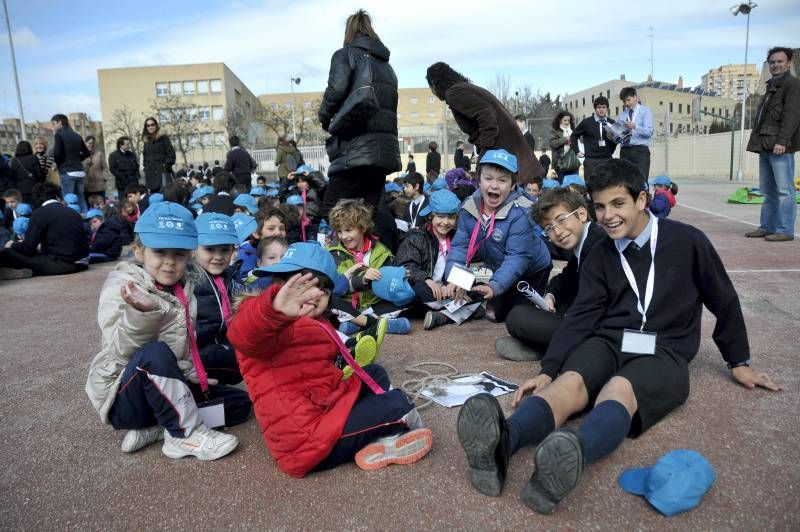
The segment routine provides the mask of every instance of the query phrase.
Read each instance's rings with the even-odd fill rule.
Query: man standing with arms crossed
[[[793,53],[790,48],[776,47],[769,50],[767,60],[772,78],[767,83],[766,92],[759,105],[756,120],[746,150],[759,154],[759,187],[764,197],[759,228],[745,234],[751,238],[764,237],[767,242],[793,241],[797,212],[794,181],[794,152],[800,149],[800,81],[789,72]]]
[[[651,110],[638,101],[637,93],[634,87],[625,87],[620,92],[620,99],[624,103],[624,108],[617,121],[623,125],[630,135],[624,138],[620,153],[620,159],[629,161],[639,169],[645,182],[649,179],[650,159],[650,152],[649,147],[652,143],[653,127],[653,118]]]

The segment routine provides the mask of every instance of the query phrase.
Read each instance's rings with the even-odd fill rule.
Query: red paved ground
[[[589,469],[579,486],[549,518],[536,515],[520,504],[518,494],[531,472],[532,450],[523,450],[513,458],[505,491],[498,499],[481,496],[470,487],[465,472],[465,459],[453,432],[457,411],[435,406],[423,411],[423,418],[434,431],[434,448],[428,457],[417,465],[364,473],[351,464],[297,481],[279,472],[267,452],[254,421],[232,430],[242,441],[237,452],[213,463],[166,459],[157,445],[130,456],[118,451],[122,435],[100,424],[83,391],[88,362],[98,349],[99,333],[95,320],[98,291],[109,270],[98,267],[80,275],[0,283],[2,341],[0,345],[0,468],[0,517],[5,529],[117,529],[188,528],[377,529],[402,528],[453,529],[610,529],[800,530],[798,498],[800,491],[800,454],[798,420],[800,378],[797,286],[800,281],[800,247],[797,243],[773,244],[741,238],[749,225],[678,206],[672,217],[703,227],[721,253],[740,294],[749,329],[754,363],[784,384],[784,392],[748,391],[732,383],[710,336],[714,321],[706,314],[701,352],[691,365],[692,390],[688,403],[639,439],[626,441],[616,453]],[[492,346],[496,337],[504,334],[504,326],[483,322],[423,332],[418,322],[411,336],[388,338],[381,360],[397,383],[405,379],[405,366],[427,360],[448,361],[464,372],[486,370],[518,382],[537,372],[537,365],[499,361]],[[650,464],[668,450],[691,447],[707,455],[719,479],[696,510],[667,520],[641,500],[620,491],[615,479],[625,468]],[[733,187],[727,184],[681,183],[680,202],[755,223],[759,207],[743,206],[732,208],[721,203]],[[742,272],[755,269],[791,269],[795,271],[762,273]],[[509,412],[509,398],[502,402]]]

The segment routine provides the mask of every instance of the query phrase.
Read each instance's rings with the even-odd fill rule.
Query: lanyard
[[[367,254],[371,249],[371,241],[367,239],[361,251],[352,251],[355,258],[355,263],[363,263],[366,252]],[[352,305],[354,309],[358,309],[359,296],[358,292],[353,292],[351,299]]]
[[[232,311],[230,306],[230,302],[225,283],[221,276],[213,276],[212,279],[219,292],[220,304],[224,322],[227,326],[232,316]]]
[[[466,257],[466,265],[468,266],[480,246],[490,237],[493,232],[495,220],[495,212],[492,212],[486,235],[481,242],[477,245],[477,237],[483,221],[480,219],[476,220],[476,224],[470,239]]]
[[[208,394],[209,388],[208,378],[201,359],[191,318],[191,314],[188,299],[184,290],[180,284],[176,284],[174,288],[174,293],[183,306],[185,312],[191,356],[200,385],[201,389],[204,394]]]
[[[415,204],[413,201],[409,206],[409,211],[410,225],[412,228],[416,226],[416,221],[418,217],[419,212],[421,211],[422,205],[424,203],[424,199],[417,204],[416,205],[416,211],[414,210]]]
[[[635,278],[629,264],[622,251],[618,251],[620,257],[623,270],[632,289],[637,299],[637,309],[642,316],[642,321],[640,329],[643,331],[646,323],[646,313],[651,302],[654,290],[655,260],[655,255],[658,233],[658,219],[651,215],[652,222],[650,238],[650,249],[652,259],[645,287],[644,302],[643,306]]]
[[[347,348],[342,341],[340,337],[321,321],[315,321],[320,326],[336,345],[341,355],[354,372],[361,380],[365,384],[377,395],[381,395],[386,392],[380,386],[354,359]]]
[[[443,241],[437,238],[439,247],[439,251],[445,258],[449,252],[451,245],[451,239],[447,236]]]

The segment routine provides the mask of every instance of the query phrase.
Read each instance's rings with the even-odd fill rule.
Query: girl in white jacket
[[[198,383],[204,394],[208,395],[210,384],[199,358],[193,327],[196,311],[191,282],[185,275],[192,250],[197,248],[197,231],[191,212],[176,203],[161,202],[150,206],[136,223],[134,249],[137,264],[122,262],[111,272],[102,289],[98,311],[98,320],[102,333],[102,348],[90,365],[86,391],[104,423],[109,423],[116,429],[128,429],[121,446],[124,452],[132,452],[164,438],[163,453],[171,458],[194,456],[202,460],[217,459],[233,451],[239,443],[235,436],[209,429],[202,421],[200,411],[187,381]],[[221,415],[224,425],[224,408],[211,406],[203,415],[207,419]],[[245,419],[250,409],[249,400],[244,413]]]

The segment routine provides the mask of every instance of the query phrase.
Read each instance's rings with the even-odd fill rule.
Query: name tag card
[[[461,288],[468,291],[471,289],[475,282],[476,278],[475,274],[469,269],[461,265],[456,264],[452,267],[446,282],[452,283]]]
[[[656,337],[656,333],[634,330],[625,328],[622,340],[621,350],[625,353],[651,355],[655,355]]]
[[[225,413],[223,399],[216,399],[214,400],[206,401],[198,404],[199,414],[202,421],[207,427],[212,428],[223,427],[225,424]]]

